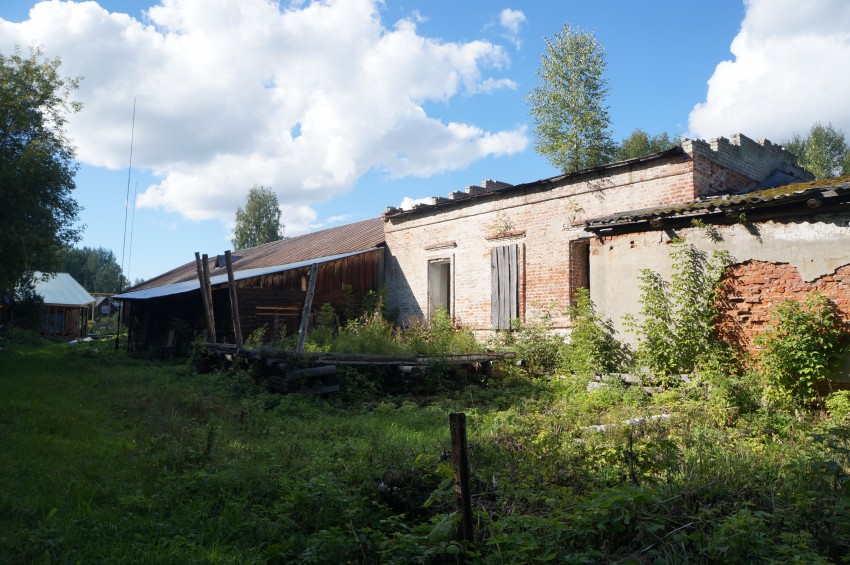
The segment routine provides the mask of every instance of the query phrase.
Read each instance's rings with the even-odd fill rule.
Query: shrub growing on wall
[[[712,354],[718,342],[714,339],[714,323],[718,313],[717,300],[720,289],[719,281],[724,269],[733,261],[726,251],[715,251],[709,254],[680,239],[674,241],[671,256],[673,260],[673,274],[671,282],[664,281],[658,273],[649,269],[642,269],[640,280],[640,309],[638,317],[626,316],[626,326],[637,334],[639,342],[636,352],[636,360],[639,365],[647,368],[652,374],[662,378],[679,373],[690,373],[701,360]]]
[[[848,343],[847,327],[836,311],[836,306],[820,293],[814,291],[803,301],[788,300],[779,304],[773,311],[771,328],[757,338],[757,344],[764,346],[757,360],[767,381],[768,399],[787,405],[807,404],[817,397],[818,387],[835,369]]]

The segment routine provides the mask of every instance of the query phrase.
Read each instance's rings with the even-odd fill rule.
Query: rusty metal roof
[[[279,266],[283,266],[319,258],[347,254],[377,248],[384,244],[384,223],[383,218],[377,217],[281,240],[242,250],[232,253],[233,266],[234,272]],[[196,262],[192,261],[125,291],[135,291],[154,288],[197,279]],[[217,256],[213,254],[208,261],[211,277],[226,273],[226,269],[221,262],[217,268]]]
[[[201,287],[197,275],[193,279],[155,287],[135,290],[116,295],[111,298],[118,300],[142,300],[180,294],[197,290]],[[312,264],[320,264],[337,260],[367,252],[372,250],[365,250],[319,258],[312,258],[302,261],[281,265],[241,270],[234,273],[234,280],[240,280],[306,267]],[[214,287],[228,282],[228,275],[224,273],[210,277],[210,286]]]
[[[669,206],[640,209],[591,219],[585,223],[586,228],[592,230],[606,227],[621,226],[663,218],[682,218],[704,216],[712,213],[738,209],[742,212],[753,209],[763,209],[782,204],[840,194],[850,194],[850,176],[841,177],[792,184],[739,194],[729,194],[703,197],[687,203]]]

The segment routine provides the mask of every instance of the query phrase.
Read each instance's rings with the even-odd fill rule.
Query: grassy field
[[[850,563],[850,502],[847,479],[850,468],[850,435],[845,421],[816,411],[801,417],[769,413],[699,384],[650,396],[613,383],[589,393],[584,379],[532,377],[511,366],[489,383],[413,397],[384,397],[365,376],[346,375],[341,398],[324,399],[266,394],[247,371],[199,375],[187,366],[132,360],[100,346],[6,346],[0,353],[0,562],[119,563],[454,563],[461,547],[452,538],[456,520],[450,477],[448,413],[467,412],[473,474],[476,540],[469,560],[482,563],[578,562],[761,562]],[[616,425],[601,431],[588,426],[661,415],[634,425]]]

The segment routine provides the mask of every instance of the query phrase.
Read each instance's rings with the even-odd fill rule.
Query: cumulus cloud
[[[421,204],[428,205],[432,205],[436,202],[434,197],[427,197],[415,199],[410,197],[404,197],[399,206],[403,210],[410,210],[417,206]]]
[[[786,139],[795,131],[806,133],[814,122],[830,123],[850,134],[850,75],[846,71],[850,66],[850,4],[844,0],[815,0],[804,2],[793,0],[747,0],[745,17],[740,30],[730,46],[735,60],[720,63],[709,81],[706,101],[695,106],[690,115],[689,126],[692,136],[708,138],[739,132],[755,138],[765,137],[774,141]]]
[[[63,74],[85,77],[76,96],[86,107],[71,119],[68,129],[83,163],[117,169],[127,166],[133,99],[137,99],[133,165],[153,172],[159,180],[138,196],[138,205],[176,212],[189,219],[218,219],[227,224],[253,184],[271,186],[286,205],[287,233],[294,235],[316,224],[311,204],[348,190],[366,172],[377,169],[393,177],[424,176],[465,167],[479,158],[522,152],[529,143],[524,129],[489,132],[473,124],[443,122],[425,113],[426,102],[445,102],[459,95],[480,95],[496,89],[516,87],[510,79],[496,76],[509,62],[503,47],[484,41],[448,42],[419,35],[414,17],[386,26],[380,19],[379,0],[334,0],[299,3],[283,8],[271,0],[161,0],[139,20],[103,9],[97,3],[53,0],[37,3],[24,23],[0,21],[0,49],[7,53],[15,45],[42,44],[48,56],[61,56]]]
[[[523,11],[506,8],[501,11],[499,16],[500,24],[505,31],[505,35],[509,40],[513,42],[517,49],[521,48],[521,43],[519,39],[519,34],[520,26],[526,22],[526,18]]]

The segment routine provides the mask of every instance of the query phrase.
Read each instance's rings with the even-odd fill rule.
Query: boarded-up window
[[[519,296],[519,251],[517,245],[510,245],[491,249],[491,329],[510,329],[512,320],[519,316],[518,300]]]
[[[578,289],[583,288],[590,289],[589,272],[590,268],[589,257],[589,244],[590,240],[585,238],[570,241],[569,248],[569,296],[571,309],[576,306],[576,293]]]
[[[428,282],[429,304],[429,318],[433,318],[438,309],[443,309],[451,314],[450,302],[451,294],[451,264],[449,260],[432,261],[428,265]]]

